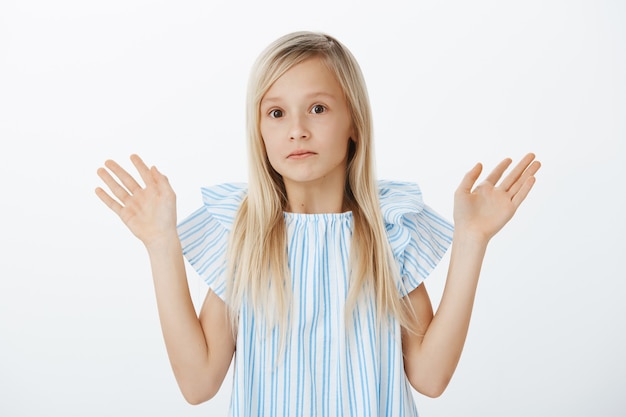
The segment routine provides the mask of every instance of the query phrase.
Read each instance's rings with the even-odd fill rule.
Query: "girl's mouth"
[[[304,159],[317,154],[313,152],[305,150],[297,150],[288,155],[287,159]]]

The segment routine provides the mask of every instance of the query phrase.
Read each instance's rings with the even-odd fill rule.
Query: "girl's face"
[[[260,129],[270,164],[282,177],[288,192],[290,187],[303,185],[328,186],[342,190],[345,183],[349,140],[353,134],[352,124],[349,108],[340,85],[335,77],[319,58],[311,58],[292,67],[273,84],[260,102]]]

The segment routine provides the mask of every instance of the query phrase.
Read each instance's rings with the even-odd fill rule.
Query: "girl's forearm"
[[[415,347],[419,352],[416,358],[409,363],[414,367],[419,367],[419,371],[413,370],[419,374],[422,378],[427,380],[428,389],[434,397],[440,395],[448,384],[455,370],[461,355],[467,334],[481,268],[488,242],[485,238],[470,235],[458,229],[454,235],[449,268],[445,288],[438,308],[419,345]]]
[[[170,362],[179,385],[186,398],[195,397],[195,390],[206,385],[209,363],[209,351],[204,332],[194,307],[189,291],[181,246],[177,235],[173,231],[171,235],[147,246],[152,272],[161,327]]]

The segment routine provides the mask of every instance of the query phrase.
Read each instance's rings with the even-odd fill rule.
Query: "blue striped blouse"
[[[253,312],[244,305],[239,318],[230,413],[234,417],[261,416],[291,417],[311,416],[418,416],[410,386],[404,372],[400,326],[395,321],[385,328],[377,326],[375,304],[373,297],[361,297],[354,309],[350,321],[344,320],[344,308],[348,290],[350,244],[352,235],[352,213],[327,214],[284,213],[287,228],[288,258],[293,294],[291,318],[285,347],[280,354],[278,331],[266,332],[263,321],[256,321]],[[379,181],[380,203],[389,241],[401,275],[398,279],[399,296],[404,296],[417,287],[438,263],[451,243],[453,226],[423,203],[420,189],[415,183]],[[180,223],[178,228],[184,255],[190,264],[218,296],[224,300],[227,239],[238,208],[247,191],[246,184],[224,184],[202,189],[203,206]]]

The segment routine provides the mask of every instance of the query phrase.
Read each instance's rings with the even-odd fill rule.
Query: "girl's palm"
[[[156,167],[148,168],[144,162],[136,155],[132,155],[131,160],[138,171],[146,187],[143,187],[126,171],[113,161],[106,161],[105,166],[116,176],[117,180],[104,168],[98,169],[97,173],[110,190],[115,199],[100,187],[96,188],[96,194],[109,208],[115,212],[137,238],[138,237],[146,246],[174,231],[176,227],[176,208],[175,195],[166,177],[159,172]]]
[[[534,175],[540,167],[540,163],[535,160],[535,155],[531,153],[526,155],[510,173],[498,184],[503,174],[512,161],[508,159],[503,160],[487,177],[484,181],[475,187],[473,187],[482,170],[482,165],[478,164],[465,175],[455,194],[454,217],[456,228],[467,231],[483,238],[490,239],[512,218],[517,209],[527,196],[535,182]]]

